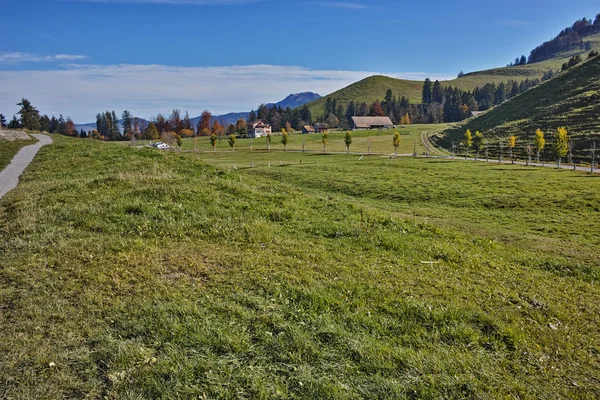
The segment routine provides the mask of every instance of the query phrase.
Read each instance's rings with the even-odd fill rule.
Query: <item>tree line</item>
[[[49,117],[46,115],[40,115],[38,109],[28,100],[24,98],[16,105],[21,107],[18,113],[19,119],[15,114],[11,120],[7,122],[6,117],[0,113],[0,128],[17,129],[25,129],[33,131],[39,131],[51,133],[56,133],[68,136],[79,136],[74,123],[70,117],[64,118],[61,113],[57,119],[55,116]]]
[[[514,164],[516,155],[518,149],[525,157],[527,165],[532,161],[532,157],[535,156],[535,160],[539,163],[541,154],[546,148],[548,150],[546,155],[554,158],[559,168],[561,164],[562,159],[567,156],[569,163],[574,163],[573,153],[575,145],[568,132],[565,127],[558,127],[551,138],[549,148],[547,144],[546,134],[540,129],[536,129],[535,133],[532,139],[525,142],[519,146],[517,137],[513,134],[507,138],[499,138],[497,143],[489,143],[482,132],[476,131],[474,135],[468,128],[460,142],[466,158],[470,155],[471,149],[475,154],[475,160],[479,159],[482,152],[485,152],[486,159],[490,153],[497,155],[499,160],[502,161],[504,154],[508,153],[509,158]],[[593,172],[595,167],[596,147],[596,143],[592,143],[592,147],[590,151]],[[452,154],[454,155],[457,150],[457,145],[454,141],[452,144]]]
[[[470,91],[463,90],[457,87],[443,86],[439,80],[432,82],[428,77],[423,84],[421,103],[412,105],[406,96],[396,97],[391,89],[388,89],[383,100],[377,100],[369,105],[365,102],[351,102],[344,104],[336,99],[328,97],[325,101],[324,113],[315,121],[325,123],[331,127],[338,127],[342,129],[350,129],[353,116],[388,116],[394,124],[407,125],[413,123],[435,123],[458,122],[471,116],[472,111],[483,111],[500,104],[540,84],[540,79],[526,79],[520,82],[511,80],[497,84],[489,83]],[[550,71],[545,75],[547,79],[553,76],[554,72]]]

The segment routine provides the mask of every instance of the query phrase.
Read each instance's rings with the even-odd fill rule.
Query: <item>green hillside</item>
[[[335,99],[345,105],[352,101],[370,104],[385,97],[386,91],[390,88],[397,97],[405,96],[412,102],[420,102],[423,82],[398,79],[385,76],[375,75],[362,80],[318,100],[308,104],[310,110],[313,116],[321,115],[324,111],[325,103],[327,98]]]
[[[547,142],[558,127],[566,126],[575,144],[574,154],[587,158],[589,146],[594,139],[600,142],[600,56],[573,68],[563,74],[504,103],[492,110],[457,127],[446,132],[439,143],[447,148],[452,140],[459,141],[466,129],[483,132],[489,142],[496,138],[503,138],[514,134],[519,138],[523,148],[527,140],[531,139],[536,129],[539,128],[546,132]]]
[[[383,100],[387,90],[391,89],[396,97],[406,96],[413,104],[421,101],[423,82],[398,79],[377,75],[362,80],[307,105],[313,116],[323,115],[326,99],[330,98],[335,99],[345,105],[351,101],[365,102],[370,104],[377,100]],[[452,80],[442,81],[443,86],[455,86],[464,90],[470,90],[483,86],[487,83],[498,83],[510,80],[521,81],[527,79],[540,79],[544,73],[551,69],[559,72],[561,67],[572,55],[581,54],[583,59],[589,51],[574,50],[567,52],[560,53],[553,58],[542,62],[518,66],[504,67],[468,73],[463,76]],[[591,41],[593,49],[600,50],[600,33],[592,36],[586,37],[586,41]]]

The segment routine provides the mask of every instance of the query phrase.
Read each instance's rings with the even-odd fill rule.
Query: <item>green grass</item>
[[[448,148],[451,140],[459,141],[467,128],[474,132],[479,130],[488,138],[488,142],[495,144],[499,138],[503,139],[514,133],[520,140],[519,152],[521,158],[525,156],[524,143],[532,140],[535,130],[539,128],[546,132],[547,147],[545,157],[550,157],[552,136],[558,127],[566,127],[575,142],[574,153],[578,159],[589,159],[589,149],[593,141],[600,141],[598,115],[600,111],[600,56],[573,68],[562,75],[517,97],[476,118],[470,120],[456,128],[447,130],[439,144]]]
[[[56,136],[54,145],[44,147],[24,174],[20,186],[0,201],[0,354],[0,398],[562,398],[597,398],[600,394],[600,301],[599,230],[600,178],[572,172],[425,159],[369,157],[252,151],[180,154]],[[258,166],[231,171],[218,165],[250,163]],[[267,167],[265,160],[288,156],[286,165]],[[302,156],[319,162],[297,162]]]
[[[37,139],[33,138],[30,140],[0,141],[0,171],[4,169],[10,163],[12,159],[18,152],[22,147],[36,143]]]
[[[416,144],[417,150],[420,154],[424,149],[421,139],[422,132],[434,132],[448,127],[444,124],[434,125],[413,125],[399,126],[395,129],[363,131],[351,131],[353,141],[350,148],[351,152],[368,153],[370,142],[371,153],[378,153],[391,154],[395,152],[392,142],[393,136],[396,131],[401,134],[400,145],[398,149],[398,154],[412,154]],[[323,152],[322,134],[302,134],[298,132],[289,136],[288,151],[302,151],[304,145],[305,152]],[[328,134],[327,152],[346,152],[344,137],[346,132],[333,131]],[[236,150],[250,150],[251,145],[253,150],[267,150],[266,138],[249,139],[245,138],[238,138],[236,142]],[[182,146],[183,151],[197,150],[203,152],[213,150],[208,137],[201,137],[196,141],[192,139],[184,139]],[[275,151],[283,151],[284,147],[281,141],[281,134],[275,133],[271,138],[270,150]],[[228,143],[228,139],[225,135],[222,140],[217,143],[216,151],[230,151],[231,147]]]

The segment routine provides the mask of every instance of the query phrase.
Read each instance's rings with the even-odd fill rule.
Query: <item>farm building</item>
[[[302,134],[310,134],[315,133],[315,129],[313,127],[309,125],[306,125],[302,127]]]
[[[353,130],[374,129],[379,129],[390,128],[394,127],[394,125],[389,117],[352,117],[353,126]]]
[[[316,133],[327,133],[329,128],[327,124],[318,123],[314,125],[314,129]]]
[[[253,138],[257,138],[265,136],[272,133],[271,125],[261,120],[258,120],[253,122],[248,123],[248,137]]]

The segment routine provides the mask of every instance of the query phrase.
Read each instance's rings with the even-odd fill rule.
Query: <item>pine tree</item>
[[[50,132],[50,120],[48,116],[46,115],[45,115],[40,118],[40,131],[43,132]]]
[[[438,81],[440,80],[436,80],[433,85],[432,96],[432,102],[442,104],[444,99],[442,87],[440,82]]]
[[[59,115],[58,124],[58,128],[57,133],[62,135],[66,135],[67,133],[67,129],[66,122],[62,114]]]
[[[157,128],[155,124],[151,122],[150,122],[147,127],[145,132],[145,136],[147,140],[157,140],[159,137],[159,133]]]
[[[122,121],[123,127],[123,132],[124,136],[131,136],[132,132],[133,132],[132,127],[132,115],[128,110],[124,110],[122,114],[122,118],[123,122]]]
[[[422,104],[427,105],[431,104],[432,100],[432,84],[431,79],[427,78],[424,83],[423,89],[422,92]]]
[[[114,110],[111,113],[111,122],[112,120],[110,135],[110,140],[117,140],[121,139],[121,136],[119,126],[118,119]]]
[[[20,129],[21,127],[20,121],[17,119],[15,115],[13,115],[13,117],[11,121],[10,121],[8,125],[8,129]]]
[[[312,124],[312,117],[311,112],[307,105],[304,105],[302,109],[301,118],[306,124]]]
[[[17,113],[20,114],[20,124],[23,129],[34,130],[39,130],[39,118],[40,118],[38,110],[31,104],[31,102],[24,98],[22,98],[21,102],[16,105],[21,106],[21,110]]]
[[[6,126],[7,121],[6,120],[5,116],[2,114],[0,114],[0,129],[5,128]]]

